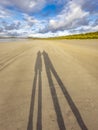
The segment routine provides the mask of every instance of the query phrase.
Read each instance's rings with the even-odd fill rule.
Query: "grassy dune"
[[[90,33],[80,34],[70,35],[66,36],[62,36],[53,38],[48,38],[51,39],[98,39],[98,32],[92,32],[94,33]]]
[[[53,40],[66,39],[98,39],[98,32],[91,32],[91,33],[77,34],[64,36],[53,37],[45,38],[39,38],[33,37],[29,37],[26,39],[32,39],[30,40],[34,39],[38,39],[41,40],[39,39],[44,40]],[[11,38],[12,39],[17,38],[19,37],[0,37],[0,39],[6,39]]]
[[[31,39],[41,39],[45,40],[43,39],[52,40],[66,39],[98,39],[98,32],[90,32],[92,33],[79,34],[72,35],[64,36],[55,37],[45,38],[36,38],[28,37]]]

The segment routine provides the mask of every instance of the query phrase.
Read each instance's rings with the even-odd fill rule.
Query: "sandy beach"
[[[98,130],[98,40],[26,40],[20,41],[0,42],[0,130]]]

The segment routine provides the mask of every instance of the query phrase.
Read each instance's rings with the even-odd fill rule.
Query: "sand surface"
[[[98,130],[98,40],[63,40],[59,41],[39,40],[24,40],[22,41],[8,42],[0,43],[0,130]]]

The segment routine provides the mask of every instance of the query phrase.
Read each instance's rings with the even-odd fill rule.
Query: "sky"
[[[82,33],[98,31],[98,0],[0,0],[0,36],[10,36],[29,37],[47,37],[62,36],[71,34],[75,34]]]

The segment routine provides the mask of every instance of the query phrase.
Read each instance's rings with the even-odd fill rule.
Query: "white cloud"
[[[11,15],[10,11],[1,6],[0,7],[0,18],[5,18],[6,17],[7,18],[11,16]]]
[[[54,18],[56,19],[51,19],[49,22],[49,28],[53,29],[51,30],[56,30],[63,29],[64,30],[69,27],[69,28],[72,27],[72,26],[76,20],[82,19],[86,17],[88,14],[89,16],[89,13],[82,10],[81,5],[72,1],[68,3],[67,8],[65,5],[65,7],[59,15]]]
[[[0,0],[0,4],[4,6],[15,6],[21,10],[21,11],[26,12],[35,12],[41,10],[44,6],[46,2],[46,0]]]
[[[39,22],[37,19],[32,16],[27,15],[29,14],[24,14],[24,19],[27,23],[31,25],[35,24]]]
[[[0,5],[1,3],[0,10],[0,15],[1,21],[3,21],[0,25],[0,33],[8,35],[34,36],[39,37],[48,37],[66,35],[76,33],[86,32],[93,31],[97,31],[98,29],[98,20],[95,19],[98,15],[98,13],[95,11],[94,13],[92,6],[93,8],[91,0],[87,0],[88,2],[88,6],[92,8],[88,9],[87,7],[85,11],[85,7],[87,3],[85,0],[78,0],[80,1],[74,0],[57,0],[59,1],[53,0],[18,0],[0,0]],[[60,11],[58,15],[58,13],[53,16],[55,17],[51,17],[50,15],[49,19],[45,17],[45,19],[41,19],[40,10],[41,10],[48,4],[61,4],[63,3],[64,4],[63,8]],[[36,15],[31,17],[31,13],[32,15],[36,12],[40,12],[39,13],[40,18],[36,17]],[[7,9],[8,5],[10,7],[12,7],[16,10]],[[95,16],[94,19],[92,17],[93,16]],[[95,1],[94,4],[95,6]],[[18,12],[17,10],[18,8]],[[18,15],[18,19],[17,17]]]

